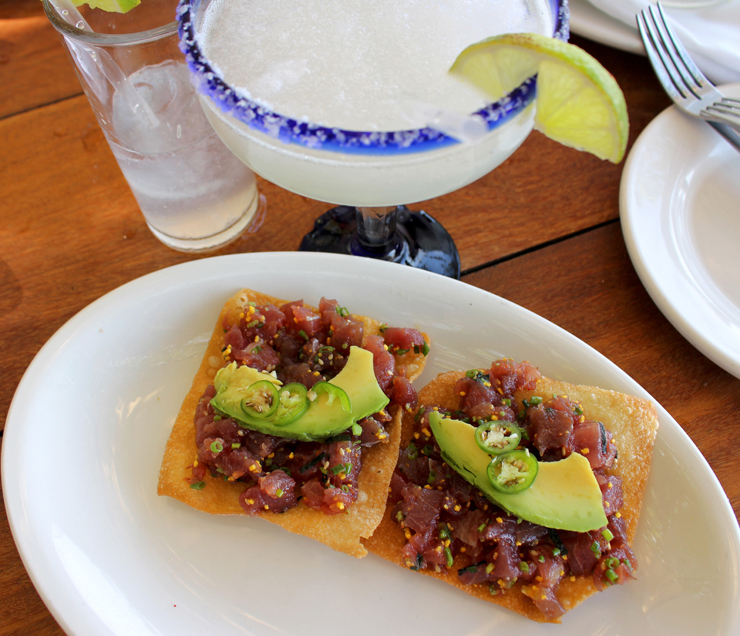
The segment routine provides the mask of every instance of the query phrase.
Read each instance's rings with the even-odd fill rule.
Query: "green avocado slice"
[[[294,421],[281,425],[269,418],[252,418],[240,407],[247,388],[256,381],[268,380],[281,387],[280,381],[272,375],[232,363],[221,369],[216,375],[214,382],[217,393],[211,401],[214,408],[233,418],[246,428],[281,437],[305,441],[323,441],[346,430],[359,420],[383,409],[390,402],[376,381],[372,353],[359,347],[351,347],[346,366],[329,383],[341,388],[348,396],[349,410],[346,403],[327,392],[310,396],[306,411]]]
[[[608,523],[603,508],[601,491],[587,459],[578,453],[573,453],[566,458],[556,462],[540,462],[537,476],[531,487],[517,494],[505,494],[493,489],[487,474],[487,469],[492,457],[480,449],[475,440],[475,427],[458,420],[443,418],[437,411],[430,414],[430,425],[441,451],[443,459],[458,473],[484,493],[487,498],[513,515],[548,528],[585,532],[605,527]]]

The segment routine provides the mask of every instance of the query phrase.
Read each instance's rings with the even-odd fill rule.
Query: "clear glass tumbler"
[[[125,14],[91,10],[85,6],[75,8],[70,0],[43,0],[45,12],[61,36],[100,126],[152,232],[165,245],[181,251],[201,251],[219,247],[240,236],[249,225],[261,204],[254,173],[232,154],[215,133],[203,113],[190,80],[185,58],[178,48],[177,24],[175,20],[177,0],[146,0]]]

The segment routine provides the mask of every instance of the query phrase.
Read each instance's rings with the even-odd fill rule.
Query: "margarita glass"
[[[470,44],[498,33],[532,31],[568,40],[568,0],[439,0],[432,4],[398,0],[384,5],[393,16],[385,15],[380,5],[362,0],[345,0],[328,6],[321,0],[314,10],[280,8],[278,1],[237,3],[233,0],[181,0],[178,9],[182,49],[201,92],[201,103],[210,123],[232,152],[265,179],[298,194],[339,206],[322,215],[300,245],[303,250],[341,252],[399,262],[458,278],[461,264],[452,238],[440,224],[424,212],[412,212],[405,206],[452,192],[482,177],[503,162],[518,148],[533,128],[536,78],[530,78],[495,103],[447,73],[457,55]],[[210,14],[213,9],[231,6],[235,13]],[[438,67],[425,74],[426,60],[434,58]],[[470,125],[484,133],[470,135],[460,128]],[[263,68],[250,68],[253,60],[264,60]],[[371,50],[354,60],[355,49]],[[272,31],[272,39],[258,40],[265,31]]]

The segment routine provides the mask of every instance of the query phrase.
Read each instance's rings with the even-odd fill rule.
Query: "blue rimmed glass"
[[[458,278],[461,264],[453,240],[440,224],[424,212],[411,212],[405,205],[440,196],[461,188],[490,172],[514,152],[532,130],[536,78],[530,78],[503,98],[474,113],[484,120],[489,132],[476,141],[461,142],[430,127],[385,132],[345,130],[319,125],[278,114],[249,99],[229,85],[204,55],[197,36],[201,18],[210,0],[179,0],[178,17],[182,49],[201,92],[201,103],[212,125],[232,151],[262,177],[286,189],[309,198],[340,205],[321,216],[299,249],[348,253],[400,262]],[[568,40],[568,0],[549,0],[554,22],[553,37]]]

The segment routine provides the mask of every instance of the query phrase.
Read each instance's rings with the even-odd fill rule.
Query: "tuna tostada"
[[[210,514],[252,514],[359,558],[367,553],[360,540],[370,536],[382,518],[390,479],[398,457],[402,411],[416,406],[417,394],[411,382],[423,371],[429,349],[428,338],[416,329],[389,327],[371,318],[353,315],[336,301],[322,298],[317,309],[299,301],[289,302],[244,289],[227,301],[220,314],[205,354],[168,439],[160,471],[158,492]]]
[[[547,379],[531,364],[498,359],[489,368],[442,374],[419,392],[419,408],[404,415],[400,457],[392,478],[385,517],[371,538],[364,542],[369,551],[400,565],[440,579],[478,598],[494,602],[539,622],[559,622],[563,615],[593,593],[633,579],[637,564],[632,546],[649,471],[658,423],[654,405],[641,399],[593,387],[574,385]]]

